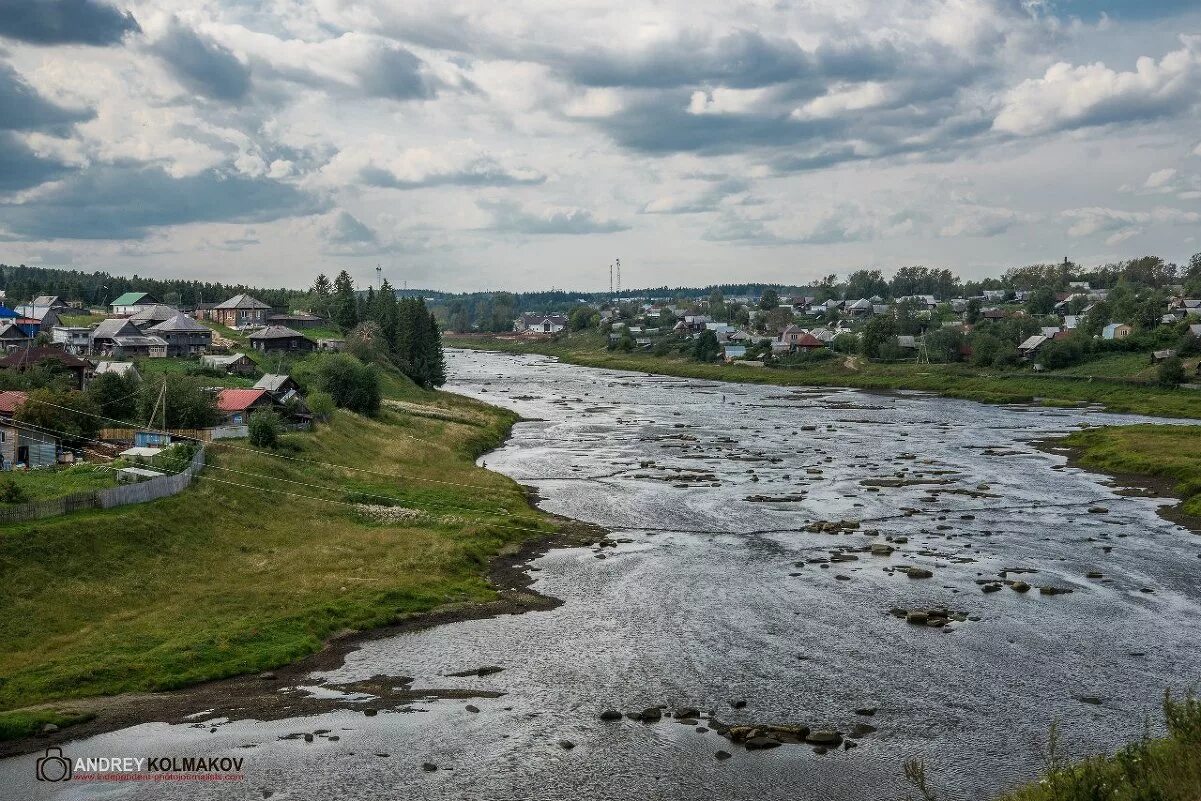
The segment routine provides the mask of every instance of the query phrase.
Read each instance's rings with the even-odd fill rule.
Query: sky
[[[0,0],[0,262],[297,287],[344,268],[365,287],[379,266],[394,285],[446,290],[605,289],[616,258],[626,287],[765,281],[801,285],[827,274],[919,264],[949,268],[966,279],[1066,257],[1088,266],[1151,253],[1182,263],[1201,248],[1201,6],[1197,0],[663,0],[650,2],[439,0]]]

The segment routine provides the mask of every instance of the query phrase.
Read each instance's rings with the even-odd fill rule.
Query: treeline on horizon
[[[620,296],[684,300],[700,298],[719,291],[724,297],[741,296],[757,297],[769,288],[781,295],[807,295],[818,299],[874,297],[889,299],[911,295],[933,295],[940,299],[978,295],[987,290],[1064,290],[1072,281],[1086,281],[1095,288],[1112,288],[1123,282],[1160,288],[1182,282],[1188,294],[1201,295],[1201,254],[1196,254],[1182,267],[1156,256],[1145,256],[1090,268],[1070,261],[1011,268],[999,276],[963,281],[949,269],[920,266],[901,267],[887,279],[881,270],[856,269],[842,280],[834,273],[808,285],[755,282],[713,284],[702,287],[655,287],[624,290]],[[106,272],[0,264],[0,282],[11,304],[49,293],[89,305],[101,305],[128,291],[148,292],[168,304],[193,305],[200,302],[219,302],[235,294],[246,292],[277,308],[308,309],[321,314],[312,289],[270,288],[216,282],[117,276]],[[517,316],[524,312],[541,313],[564,312],[581,301],[594,303],[611,300],[611,293],[559,290],[529,292],[483,291],[458,293],[423,289],[398,290],[389,288],[396,297],[426,297],[450,329],[508,330]]]
[[[1095,267],[1085,267],[1067,260],[1054,264],[1039,264],[1009,269],[1002,276],[963,281],[949,269],[912,266],[900,268],[888,279],[881,270],[855,270],[843,280],[831,273],[813,284],[801,286],[759,283],[719,284],[701,288],[665,287],[622,291],[621,298],[652,298],[685,302],[711,296],[727,298],[741,296],[756,298],[769,289],[780,295],[814,297],[817,301],[879,297],[886,300],[915,295],[932,295],[939,299],[979,296],[985,291],[1065,291],[1072,282],[1086,282],[1094,289],[1112,289],[1122,284],[1160,289],[1181,283],[1187,295],[1201,298],[1201,252],[1182,267],[1156,256],[1145,256]],[[513,320],[523,313],[566,313],[581,302],[610,301],[609,292],[578,293],[556,291],[523,293],[483,292],[440,295],[435,307],[449,330],[496,332],[511,331]]]

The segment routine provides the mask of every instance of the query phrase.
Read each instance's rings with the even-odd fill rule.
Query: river
[[[473,701],[434,699],[370,717],[349,707],[313,717],[266,722],[198,718],[194,725],[147,724],[67,744],[70,753],[244,756],[247,776],[241,783],[107,784],[33,782],[34,755],[0,762],[0,798],[247,799],[419,798],[424,799],[901,799],[903,761],[921,756],[941,799],[983,799],[1038,775],[1053,720],[1067,756],[1114,749],[1141,734],[1165,690],[1201,680],[1201,538],[1157,516],[1158,499],[1125,495],[1107,478],[1065,466],[1065,458],[1036,448],[1034,441],[1081,426],[1136,420],[1095,411],[990,406],[917,394],[736,385],[575,367],[541,357],[451,351],[449,390],[512,408],[527,418],[485,464],[539,490],[546,510],[603,525],[621,542],[616,548],[559,549],[537,560],[535,589],[566,602],[555,610],[460,623],[368,642],[337,670],[312,676],[314,687],[380,675],[413,677],[415,686],[502,692]],[[711,710],[726,723],[796,723],[848,732],[859,722],[876,727],[852,749],[819,754],[801,744],[750,752],[698,724],[598,720],[602,709],[637,710],[662,704]],[[888,611],[940,606],[962,614],[942,628],[914,625]],[[1029,592],[981,589],[1000,572],[1034,586]],[[504,667],[492,675],[453,679],[445,674],[484,665]],[[809,529],[828,521],[856,521],[833,532]],[[890,556],[862,551],[871,542],[892,544]],[[903,566],[927,567],[932,578],[910,578]],[[1041,595],[1041,585],[1074,590],[1070,594]],[[324,730],[313,742],[282,736]]]

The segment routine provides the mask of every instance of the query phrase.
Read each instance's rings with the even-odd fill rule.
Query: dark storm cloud
[[[101,166],[77,172],[42,194],[25,202],[0,205],[0,227],[23,239],[135,239],[144,237],[151,228],[199,222],[264,222],[321,212],[327,204],[295,188],[269,179],[223,174],[214,170],[176,179],[157,167]]]
[[[40,157],[31,150],[12,133],[0,131],[0,192],[10,192],[28,188],[57,178],[66,173],[68,169],[65,165],[53,160]]]
[[[733,153],[757,148],[781,146],[837,134],[845,129],[845,123],[835,119],[802,121],[791,119],[787,113],[753,113],[695,114],[688,111],[690,96],[679,93],[665,93],[635,101],[615,115],[597,120],[596,125],[623,147],[651,154],[666,154],[676,152],[694,152],[708,154]]]
[[[543,217],[526,212],[518,204],[506,201],[492,202],[481,201],[478,205],[492,213],[493,219],[489,228],[496,231],[532,235],[575,235],[618,232],[628,230],[629,226],[616,221],[596,219],[590,211],[583,209],[556,211]]]
[[[250,70],[229,49],[177,21],[172,23],[166,34],[151,45],[151,51],[160,58],[174,77],[187,89],[197,94],[216,100],[235,102],[242,100],[251,88]]]
[[[544,175],[533,173],[526,175],[510,172],[491,159],[477,159],[457,171],[431,174],[418,179],[403,179],[386,169],[373,165],[363,167],[358,174],[364,184],[376,187],[410,190],[442,186],[493,187],[532,185],[542,184],[547,179]]]
[[[99,46],[117,44],[128,33],[141,31],[140,27],[132,15],[106,3],[93,0],[0,0],[0,36],[40,45],[79,44]]]
[[[10,65],[0,62],[0,130],[11,130],[40,131],[64,135],[72,124],[90,119],[94,116],[91,111],[70,109],[59,106],[40,96]]]

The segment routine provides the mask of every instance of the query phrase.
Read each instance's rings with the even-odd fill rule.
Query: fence
[[[228,425],[202,429],[169,429],[166,433],[170,434],[173,438],[191,440],[201,442],[209,442],[222,439],[238,438],[248,436],[248,425]],[[124,428],[102,428],[99,435],[100,439],[115,442],[133,442],[135,438],[135,433],[142,429]]]
[[[108,509],[130,504],[143,503],[177,494],[189,486],[196,475],[203,469],[205,461],[205,451],[200,447],[187,467],[179,473],[155,478],[142,482],[89,492],[82,492],[58,498],[21,504],[0,510],[0,523],[13,523],[42,519],[90,509]]]

